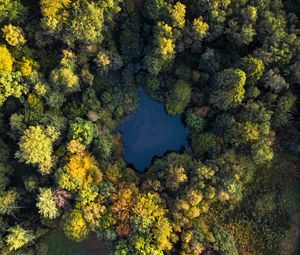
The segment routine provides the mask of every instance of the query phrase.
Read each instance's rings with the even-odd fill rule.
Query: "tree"
[[[54,156],[52,155],[53,151],[53,142],[58,138],[59,134],[54,128],[50,127],[45,128],[45,127],[39,125],[37,126],[31,126],[25,130],[19,142],[19,150],[16,154],[16,157],[20,159],[20,161],[28,164],[32,164],[38,167],[39,171],[43,174],[49,174],[54,164]]]
[[[76,151],[77,154],[72,154],[68,159],[68,163],[56,172],[56,178],[60,187],[71,191],[83,189],[90,185],[98,185],[102,180],[102,173],[98,164],[94,156],[89,153],[85,151],[80,152]]]
[[[186,6],[183,4],[179,2],[176,2],[172,7],[170,10],[170,14],[172,21],[172,22],[173,27],[180,28],[178,29],[183,29],[185,25],[185,24]]]
[[[168,170],[168,172],[166,180],[166,187],[171,190],[175,191],[188,180],[185,169],[181,166],[177,166],[169,165]]]
[[[20,72],[14,72],[10,73],[6,72],[2,74],[1,75],[1,70],[0,72],[0,106],[2,106],[8,97],[12,96],[16,98],[20,98],[23,94],[27,94],[29,89],[29,84],[25,83],[25,82]],[[0,54],[0,59],[1,57],[1,52]],[[1,65],[2,61],[1,63],[0,61],[0,67]]]
[[[0,0],[0,14],[1,12],[0,19],[0,23],[15,22],[21,22],[27,15],[28,11],[26,7],[24,6],[20,0]]]
[[[245,91],[244,87],[246,80],[246,73],[239,69],[226,69],[216,74],[214,81],[214,86],[215,90],[212,91],[212,95],[210,98],[210,102],[217,107],[225,110],[232,107],[236,106],[241,103],[244,97]]]
[[[292,118],[292,111],[294,107],[296,102],[296,98],[293,94],[289,93],[287,93],[279,97],[278,101],[277,99],[278,104],[277,105],[273,116],[272,117],[272,125],[275,127],[283,127],[289,123],[289,122]]]
[[[10,73],[12,71],[13,67],[14,58],[12,56],[9,51],[6,47],[5,45],[0,45],[0,75],[2,76],[3,73]]]
[[[201,40],[205,38],[203,37],[206,37],[208,29],[209,29],[209,25],[205,22],[204,23],[203,18],[201,15],[200,17],[193,20],[192,29],[194,31],[195,35],[196,36],[198,40]]]
[[[146,0],[144,4],[144,16],[149,20],[153,22],[157,21],[158,20],[166,15],[169,7],[169,4],[164,0]]]
[[[101,72],[106,72],[109,70],[116,70],[120,68],[123,64],[121,56],[118,53],[102,50],[98,52],[96,57],[94,61]]]
[[[254,57],[250,56],[244,58],[239,62],[238,67],[246,73],[247,77],[247,82],[254,84],[258,81],[259,81],[263,74],[265,66],[264,65],[263,61],[261,59]]]
[[[38,121],[42,117],[44,109],[43,104],[43,103],[34,93],[28,95],[27,100],[25,106],[24,120],[28,123],[33,123]]]
[[[74,209],[67,217],[63,225],[63,229],[66,236],[72,240],[77,241],[81,241],[85,238],[86,238],[89,232],[89,230],[86,222],[81,211],[76,209]]]
[[[6,25],[1,29],[3,33],[3,35],[6,41],[9,45],[14,46],[22,45],[26,42],[24,34],[21,28],[13,25],[11,24],[7,25]]]
[[[62,86],[63,89],[65,87],[66,90],[69,91],[73,92],[74,91],[79,90],[79,78],[74,71],[71,66],[66,66],[68,67],[61,67],[57,69],[54,69],[51,74],[51,81],[55,84]]]
[[[59,212],[54,199],[54,195],[51,189],[52,188],[40,188],[39,192],[40,192],[37,198],[37,203],[36,205],[39,210],[39,214],[43,217],[49,219],[53,219],[59,216]]]
[[[70,125],[69,130],[69,135],[68,135],[71,139],[80,141],[81,143],[85,145],[89,145],[92,141],[97,135],[98,130],[97,125],[91,122],[80,118],[76,118]]]
[[[155,194],[147,193],[145,194],[140,194],[137,198],[135,204],[132,209],[132,210],[134,214],[133,224],[134,224],[138,231],[143,232],[154,223],[157,218],[164,215],[166,211],[160,206],[161,201],[158,194]]]
[[[8,234],[5,240],[6,243],[10,252],[15,251],[27,245],[33,241],[35,237],[31,230],[27,230],[18,225],[15,226],[8,229]]]
[[[21,62],[20,60],[17,64],[18,69],[24,77],[28,77],[33,73],[34,69],[38,67],[38,65],[34,60],[26,58],[27,57],[22,57]],[[45,85],[42,83],[37,83],[36,86],[36,90],[41,92],[42,94],[46,93],[41,91],[44,90],[45,90]]]
[[[215,225],[213,228],[213,232],[221,255],[238,255],[238,253],[237,249],[235,245],[235,241],[233,237],[227,232],[223,229],[223,227],[219,225]]]
[[[277,93],[283,89],[288,88],[289,86],[289,85],[285,80],[279,73],[279,70],[277,69],[274,70],[270,69],[265,74],[263,78],[265,86],[266,87],[270,87],[273,92]]]
[[[217,138],[213,133],[209,132],[204,132],[206,133],[197,134],[193,137],[192,138],[192,146],[194,153],[198,156],[200,156],[204,153],[210,152],[213,153],[215,149],[216,149],[218,145],[217,142]]]
[[[20,195],[16,190],[12,189],[11,190],[5,191],[1,191],[0,196],[0,215],[9,215],[18,209],[17,203],[18,199],[19,201]]]
[[[74,43],[77,42],[89,44],[97,43],[101,43],[103,39],[103,33],[108,27],[107,23],[113,25],[112,21],[115,14],[116,14],[121,10],[119,5],[121,1],[116,0],[106,1],[102,1],[98,3],[81,0],[77,1],[74,3],[69,0],[60,1],[56,0],[50,2],[46,0],[41,0],[41,11],[43,16],[42,25],[45,31],[59,40],[62,40],[69,45],[74,47]]]
[[[200,117],[198,113],[191,110],[187,110],[189,111],[185,112],[186,115],[185,120],[187,127],[189,127],[191,130],[199,133],[200,132],[203,130],[206,122],[204,118]]]
[[[175,83],[174,89],[172,90],[166,106],[166,109],[169,114],[174,115],[182,113],[191,99],[192,92],[191,87],[188,83],[182,80],[180,80]]]

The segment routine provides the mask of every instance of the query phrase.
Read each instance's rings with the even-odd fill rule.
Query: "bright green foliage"
[[[173,32],[173,28],[169,25],[161,21],[156,24],[154,34],[154,46],[152,50],[149,54],[145,56],[144,61],[144,67],[147,71],[153,75],[155,75],[165,68],[167,68],[169,63],[170,63],[174,60],[176,51],[175,50],[175,38]]]
[[[90,121],[85,120],[80,118],[76,118],[71,124],[69,130],[69,136],[71,139],[78,140],[84,144],[85,145],[89,145],[92,141],[97,135],[98,130],[97,126]]]
[[[111,22],[115,14],[120,11],[119,0],[101,1],[96,3],[92,1],[78,0],[80,1],[73,2],[69,0],[60,1],[56,0],[50,2],[46,0],[41,0],[41,10],[43,15],[42,24],[46,31],[48,33],[62,40],[68,44],[73,46],[76,41],[87,43],[96,43],[102,42],[103,38],[102,32],[106,28],[104,22]]]
[[[120,68],[123,64],[121,57],[116,53],[104,51],[99,51],[96,57],[95,62],[101,72],[105,72],[109,70],[109,69],[116,70]]]
[[[43,102],[34,94],[29,94],[27,98],[27,101],[25,107],[25,111],[24,115],[25,121],[29,123],[32,122],[37,122],[42,116],[44,108],[43,107]]]
[[[42,174],[49,174],[54,163],[54,156],[52,155],[53,149],[53,142],[58,138],[59,134],[56,130],[51,127],[45,128],[39,125],[37,126],[31,126],[27,129],[26,129],[21,138],[19,142],[19,146],[20,150],[16,153],[16,157],[17,157],[23,162],[37,166],[39,170]]]
[[[59,67],[52,70],[51,75],[50,77],[52,82],[60,89],[66,90],[68,92],[72,92],[76,91],[80,89],[79,84],[79,78],[77,74],[75,73],[76,65],[74,59],[73,53],[71,52],[65,51]]]
[[[172,91],[169,99],[166,106],[167,112],[172,115],[175,115],[183,112],[189,102],[190,102],[192,93],[191,88],[191,86],[186,82],[182,80],[180,80],[175,83],[174,89]]]
[[[214,81],[214,85],[215,89],[210,99],[210,102],[220,109],[227,109],[235,106],[241,103],[244,97],[245,91],[244,87],[246,80],[246,74],[242,70],[238,69],[227,69],[218,73]]]
[[[2,77],[2,74],[6,73],[10,73],[12,71],[14,59],[5,45],[0,45],[0,74]]]
[[[23,31],[22,30],[20,27],[14,26],[11,24],[7,25],[5,25],[2,29],[3,35],[7,43],[12,46],[22,45],[26,42]]]
[[[172,27],[162,22],[158,22],[156,30],[157,30],[157,39],[156,44],[157,42],[157,47],[156,51],[157,55],[161,57],[163,60],[167,60],[172,59],[175,53],[175,47],[174,40],[172,37]]]
[[[203,21],[203,17],[199,17],[199,18],[193,20],[193,23],[192,28],[195,33],[196,36],[201,40],[206,36],[209,28],[209,25],[205,22]]]
[[[273,159],[274,155],[273,150],[271,146],[272,145],[272,141],[265,140],[261,140],[253,145],[252,147],[253,153],[253,159],[256,164],[261,165],[262,165],[269,162]]]
[[[17,226],[11,227],[8,231],[9,234],[6,237],[5,241],[10,251],[15,251],[30,243],[34,240],[35,237],[32,232],[33,231],[27,230],[18,225]]]
[[[186,6],[183,4],[179,2],[175,2],[177,3],[171,8],[170,13],[173,25],[173,27],[176,27],[181,29],[184,28],[185,24]]]
[[[26,57],[22,57],[21,61],[18,62],[18,69],[24,77],[29,77],[38,66],[36,62],[34,60],[25,58]],[[42,83],[38,83],[37,85],[36,83],[37,88],[41,88],[37,90],[46,90],[40,87],[44,85]]]
[[[250,56],[251,57],[247,57],[243,58],[239,64],[239,68],[243,70],[246,73],[247,77],[247,82],[251,82],[250,81],[253,83],[257,82],[262,77],[264,70],[265,67],[263,62],[261,59]]]
[[[71,31],[70,38],[66,38],[67,42],[75,40],[82,41],[88,43],[101,42],[103,38],[101,33],[103,28],[104,14],[105,8],[103,8],[103,4],[105,7],[105,0],[97,4],[93,2],[79,1],[73,5],[72,16],[72,20],[69,28],[67,29]],[[86,22],[82,22],[83,19]]]
[[[89,185],[98,185],[102,180],[102,173],[96,160],[94,156],[84,150],[85,146],[84,146],[77,141],[73,139],[69,144],[68,149],[71,154],[68,158],[68,163],[63,167],[58,169],[56,173],[56,177],[59,185],[61,188],[66,189],[71,191],[85,189]]]
[[[68,215],[63,226],[63,229],[66,236],[72,240],[76,241],[80,241],[87,237],[87,236],[89,232],[88,228],[87,223],[84,218],[82,212],[76,209],[75,209]]]
[[[239,145],[243,144],[247,144],[249,142],[258,141],[256,140],[260,139],[263,134],[261,131],[263,130],[263,126],[261,124],[261,130],[260,127],[257,123],[248,122],[242,123],[237,122],[233,124],[232,129],[229,130],[228,135],[229,135],[228,140],[229,141],[233,144]]]
[[[7,22],[21,22],[21,20],[25,18],[27,13],[27,8],[23,6],[22,1],[18,0],[0,0],[0,12],[1,14],[0,19],[0,23]]]
[[[21,98],[22,94],[26,94],[28,91],[28,87],[29,87],[27,83],[25,83],[20,73],[18,72],[9,73],[5,72],[6,73],[0,74],[0,105],[1,107],[8,97],[12,96],[17,98]]]
[[[138,196],[135,204],[132,209],[133,213],[133,230],[136,231],[138,235],[133,237],[134,245],[137,254],[163,254],[162,250],[169,250],[172,248],[170,239],[172,231],[172,228],[167,218],[164,217],[166,211],[162,208],[160,204],[161,202],[159,198],[158,194],[147,193],[147,194],[140,195]],[[154,241],[150,236],[146,236],[140,235],[138,233],[147,233],[147,229],[152,229]]]
[[[49,219],[53,219],[57,217],[59,213],[54,200],[53,193],[51,189],[52,188],[42,188],[38,191],[40,192],[37,198],[37,203],[36,205],[39,210],[39,214],[43,217]]]
[[[19,195],[17,191],[13,190],[9,190],[9,191],[2,192],[0,196],[0,215],[8,215],[15,211],[18,208],[17,203],[18,198],[19,200]]]

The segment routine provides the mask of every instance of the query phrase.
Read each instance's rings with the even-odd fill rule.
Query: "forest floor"
[[[144,4],[144,0],[133,0],[134,3],[138,9],[142,8],[143,4]]]
[[[45,241],[47,243],[48,249],[46,255],[108,255],[108,250],[103,241],[99,240],[95,234],[93,234],[85,240],[81,242],[74,242],[66,238],[61,230],[54,230],[48,237]]]
[[[288,211],[290,215],[292,224],[285,238],[281,241],[280,250],[280,255],[299,255],[300,253],[300,192],[299,179],[295,178],[290,184],[286,190],[285,195],[285,199],[287,203],[287,207],[286,208]]]

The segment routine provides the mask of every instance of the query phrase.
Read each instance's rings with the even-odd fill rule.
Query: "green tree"
[[[65,235],[72,240],[76,241],[80,241],[87,237],[89,230],[86,222],[81,211],[76,209],[75,209],[68,215],[64,223],[63,228]]]
[[[254,57],[251,56],[243,58],[238,64],[238,67],[246,73],[247,77],[247,82],[254,83],[254,84],[262,77],[264,70],[265,67],[263,62],[261,59]]]
[[[8,247],[9,251],[15,251],[27,245],[32,242],[35,238],[35,237],[31,230],[27,230],[18,225],[15,226],[8,229],[8,234],[5,239],[5,241]]]
[[[188,103],[190,102],[192,93],[191,86],[186,82],[182,80],[180,80],[175,83],[174,89],[171,92],[171,94],[166,105],[166,109],[169,114],[174,115],[182,113],[185,109]]]
[[[172,21],[173,28],[174,27],[176,27],[180,29],[184,28],[185,24],[186,6],[180,2],[176,2],[172,7],[170,10],[170,14]]]
[[[58,217],[59,212],[55,202],[54,199],[53,193],[51,189],[52,188],[40,188],[38,197],[37,198],[37,203],[36,205],[39,210],[39,214],[43,217],[49,219],[53,219],[57,217]]]
[[[217,73],[217,74],[214,80],[214,89],[210,98],[210,102],[217,107],[225,110],[231,107],[237,106],[241,103],[244,98],[245,90],[244,86],[246,81],[246,73],[239,69],[227,69]]]
[[[146,0],[144,4],[144,16],[149,20],[154,22],[155,21],[159,20],[167,14],[169,8],[169,4],[164,0]]]
[[[61,86],[61,88],[65,88],[67,91],[71,91],[72,92],[78,90],[79,90],[79,78],[71,66],[63,66],[59,68],[53,70],[51,74],[51,81],[55,84]]]
[[[0,19],[0,23],[9,22],[21,22],[27,15],[28,11],[26,7],[22,4],[22,1],[18,0],[0,0],[0,14],[1,12]]]
[[[49,174],[54,164],[53,147],[53,142],[58,138],[59,134],[54,128],[50,127],[45,128],[45,127],[39,125],[37,126],[31,126],[25,130],[19,142],[19,150],[16,154],[16,157],[20,159],[21,162],[25,162],[27,164],[32,164],[37,167],[42,174]]]
[[[16,190],[12,189],[4,192],[2,191],[0,194],[0,215],[9,215],[18,209],[17,202],[20,197],[20,195]]]
[[[0,74],[0,106],[2,106],[8,97],[12,96],[18,98],[20,98],[23,94],[27,94],[29,89],[29,84],[25,83],[25,82],[20,72],[16,72],[10,73],[6,72],[2,74]],[[1,59],[1,55],[0,53],[0,57]]]
[[[0,75],[6,72],[9,73],[12,71],[13,67],[14,58],[12,56],[9,51],[6,47],[5,45],[0,45]]]
[[[205,22],[203,21],[203,17],[200,17],[193,20],[192,29],[194,32],[197,39],[201,40],[205,37],[206,37],[208,29],[209,29],[209,25]]]
[[[3,36],[7,43],[12,46],[22,45],[26,42],[24,34],[21,28],[13,25],[11,24],[7,25],[6,25],[1,29],[3,33]]]
[[[225,231],[223,227],[219,225],[215,225],[213,228],[213,232],[219,249],[220,254],[225,255],[238,255],[238,251],[235,245],[235,241],[233,237],[229,233]]]
[[[177,166],[169,165],[167,174],[166,183],[166,187],[171,190],[176,190],[183,184],[188,180],[185,169],[181,166]]]
[[[217,138],[213,133],[209,132],[205,132],[205,133],[198,134],[193,137],[192,138],[192,146],[194,153],[198,156],[203,155],[203,153],[209,152],[213,153],[215,149],[216,149],[218,145],[217,142]]]
[[[68,135],[71,139],[80,141],[82,143],[85,145],[89,145],[92,141],[97,135],[98,130],[97,125],[96,125],[90,121],[85,120],[80,118],[76,118],[70,125],[69,130],[69,135]]]

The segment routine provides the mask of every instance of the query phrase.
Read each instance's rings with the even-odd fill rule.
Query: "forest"
[[[300,0],[0,0],[0,255],[51,255],[49,236],[58,229],[72,242],[81,243],[95,235],[106,247],[109,255],[300,255],[300,116],[299,106],[300,84]],[[153,159],[150,165],[143,173],[124,160],[124,146],[121,133],[115,130],[140,104],[139,91],[141,87],[152,99],[162,103],[168,115],[180,117],[188,132],[188,145],[184,150],[169,152]],[[57,255],[80,255],[74,252]]]

